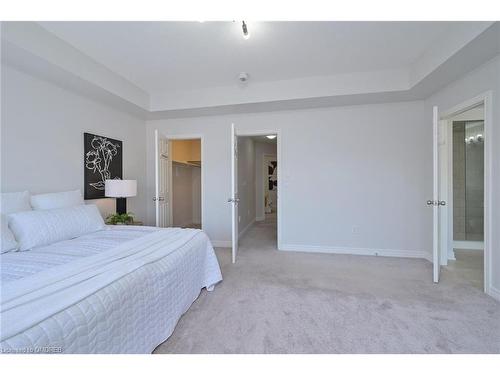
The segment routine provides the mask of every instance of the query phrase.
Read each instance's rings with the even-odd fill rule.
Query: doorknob
[[[427,201],[427,205],[432,206],[444,206],[446,205],[446,201],[440,200],[437,201],[429,200]]]

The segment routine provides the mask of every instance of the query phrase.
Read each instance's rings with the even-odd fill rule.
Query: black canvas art
[[[122,154],[123,150],[122,141],[87,133],[84,133],[84,199],[96,199],[104,197],[105,189],[105,180],[110,179],[122,179]]]
[[[268,178],[269,190],[276,190],[277,188],[277,161],[269,161],[268,166]]]

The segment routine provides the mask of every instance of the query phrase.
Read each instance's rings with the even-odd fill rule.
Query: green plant
[[[132,223],[134,220],[134,215],[131,211],[127,213],[119,214],[112,214],[108,215],[106,219],[106,223],[114,225],[119,224],[125,224]]]

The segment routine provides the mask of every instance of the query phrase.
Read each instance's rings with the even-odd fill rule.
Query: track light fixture
[[[242,27],[243,35],[244,39],[249,39],[250,37],[250,32],[249,34],[247,23],[246,25],[245,21],[242,21]]]

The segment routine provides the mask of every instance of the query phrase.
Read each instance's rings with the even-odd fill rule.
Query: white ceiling
[[[126,78],[139,87],[150,93],[183,89],[193,89],[236,85],[238,72],[247,71],[252,82],[261,82],[358,72],[366,72],[406,68],[418,59],[431,46],[432,42],[449,30],[453,23],[446,22],[249,22],[250,40],[242,39],[241,22],[39,22],[43,27],[110,69]]]

